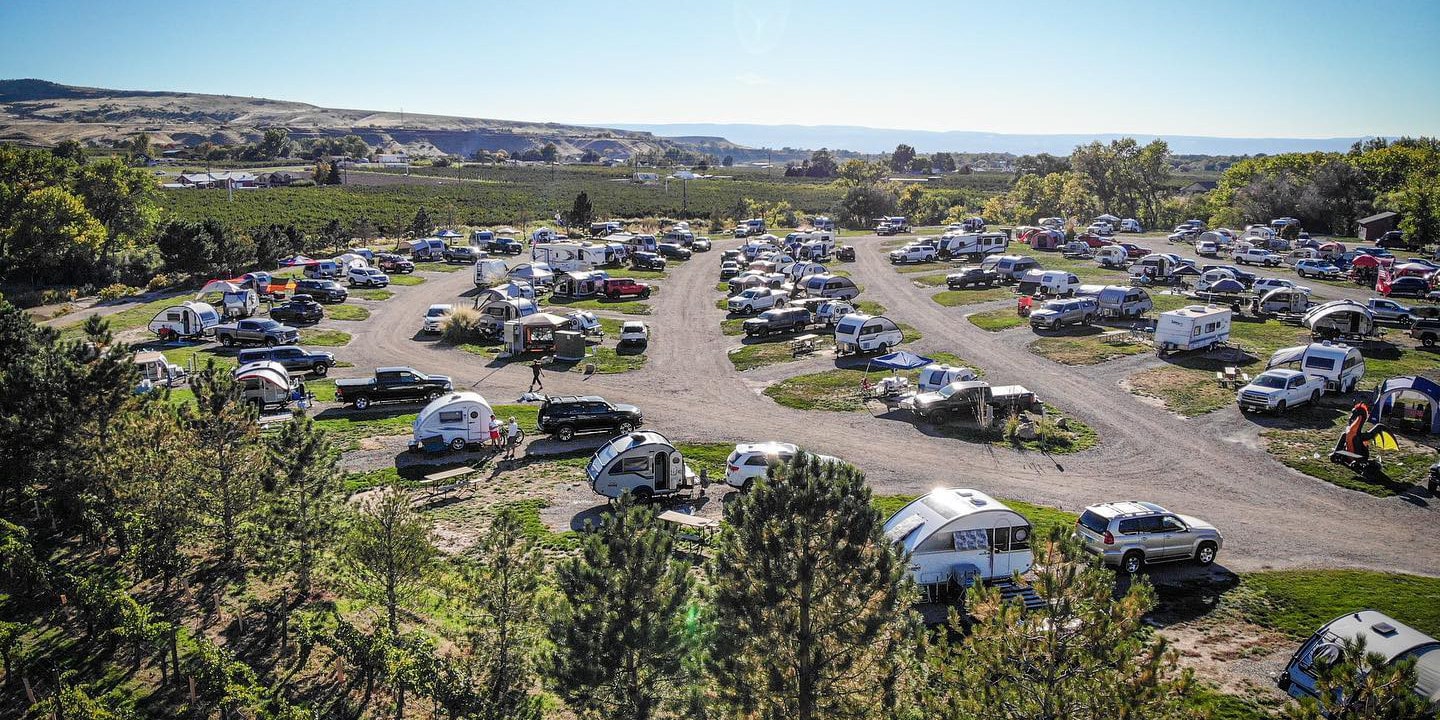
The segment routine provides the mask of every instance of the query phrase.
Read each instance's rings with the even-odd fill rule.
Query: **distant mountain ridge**
[[[1243,138],[1125,133],[1080,134],[1016,134],[970,131],[926,131],[835,125],[786,125],[707,123],[680,123],[658,124],[614,123],[606,126],[651,133],[664,138],[704,136],[723,137],[736,144],[758,148],[824,148],[849,150],[862,153],[890,152],[900,143],[909,144],[921,152],[988,152],[1020,154],[1048,153],[1067,156],[1075,146],[1098,140],[1104,142],[1126,137],[1145,143],[1157,138],[1165,139],[1174,154],[1229,155],[1277,154],[1285,152],[1344,151],[1365,137],[1333,138]]]

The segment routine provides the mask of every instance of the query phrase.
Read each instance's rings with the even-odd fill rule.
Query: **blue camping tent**
[[[1440,434],[1440,384],[1422,376],[1401,376],[1388,379],[1382,383],[1377,393],[1374,405],[1376,409],[1375,422],[1383,422],[1386,416],[1395,412],[1395,400],[1404,393],[1407,397],[1402,405],[1415,408],[1421,415],[1417,418],[1408,418],[1412,420],[1419,419],[1422,427],[1428,427],[1428,431],[1433,434]],[[1415,396],[1419,396],[1419,403],[1415,401]]]

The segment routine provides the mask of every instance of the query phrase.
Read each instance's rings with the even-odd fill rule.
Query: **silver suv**
[[[1095,298],[1081,297],[1072,299],[1047,301],[1042,308],[1032,312],[1029,322],[1033,329],[1057,329],[1064,325],[1071,324],[1089,325],[1098,315],[1098,304]]]
[[[1161,506],[1146,502],[1124,501],[1106,503],[1086,508],[1077,521],[1074,535],[1088,551],[1100,555],[1107,565],[1115,566],[1133,575],[1148,563],[1193,560],[1202,566],[1212,564],[1223,544],[1223,538],[1214,526],[1193,517],[1171,513]]]

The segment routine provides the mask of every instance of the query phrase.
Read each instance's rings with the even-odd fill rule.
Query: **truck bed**
[[[1005,386],[991,386],[991,404],[1003,404],[1007,405],[1018,404],[1028,404],[1034,401],[1034,394],[1023,386],[1017,385],[1009,385]]]

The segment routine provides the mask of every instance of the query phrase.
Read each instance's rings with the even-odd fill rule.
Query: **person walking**
[[[531,363],[532,375],[532,381],[530,387],[531,393],[538,388],[543,390],[542,371],[543,364],[539,358]]]
[[[507,453],[507,458],[513,458],[517,447],[520,441],[521,430],[515,417],[511,416],[509,419],[505,442]]]

